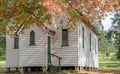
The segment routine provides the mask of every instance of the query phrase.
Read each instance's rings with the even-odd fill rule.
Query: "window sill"
[[[61,45],[62,47],[66,46],[70,46],[68,45]]]
[[[12,48],[15,49],[20,49],[18,48]]]
[[[29,44],[29,46],[37,46],[34,44]]]

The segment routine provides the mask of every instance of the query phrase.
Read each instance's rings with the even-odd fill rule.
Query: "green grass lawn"
[[[99,68],[107,68],[116,67],[120,67],[120,61],[115,61],[107,60],[103,60],[105,61],[100,61],[99,64]]]
[[[6,63],[5,61],[0,61],[0,67],[5,67]]]
[[[99,57],[99,70],[98,68],[97,72],[101,73],[103,71],[104,73],[104,69],[106,72],[106,69],[112,68],[116,68],[119,69],[120,67],[120,61],[118,60],[114,61],[116,60],[109,60],[111,59],[107,60],[103,60],[100,55]],[[6,66],[5,57],[3,56],[1,57],[0,58],[0,74],[1,74],[1,71],[3,71],[3,73],[2,74],[19,74],[19,72],[13,71],[9,72],[11,73],[6,73],[5,70],[5,64]],[[77,72],[73,70],[63,70],[63,71],[59,73],[60,74],[97,74],[93,72],[94,73],[88,73],[91,71],[84,71],[81,73],[82,72]],[[44,73],[39,72],[41,74],[58,74],[57,72],[42,72]],[[32,72],[31,74],[38,74],[38,72]],[[115,73],[117,71],[118,73],[119,70],[115,70]],[[110,71],[112,71],[111,69]],[[99,71],[100,71],[101,72],[99,72]],[[114,73],[113,72],[113,74],[114,74]]]
[[[5,67],[6,63],[5,58],[5,56],[0,56],[0,67]]]
[[[102,55],[103,57],[103,54],[99,54],[99,66],[100,70],[102,68],[107,68],[116,67],[120,67],[120,60],[116,60],[111,58],[115,58],[114,53],[110,53],[112,54],[110,55],[108,61],[107,59],[103,59]]]

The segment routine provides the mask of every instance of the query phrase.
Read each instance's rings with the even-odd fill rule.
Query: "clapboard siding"
[[[46,66],[46,53],[47,55],[46,50],[46,35],[44,31],[41,27],[33,26],[34,27],[29,28],[31,29],[25,30],[24,35],[23,33],[20,37],[20,48],[21,46],[20,51],[20,56],[19,60],[20,60],[19,66],[23,67],[30,66]],[[35,47],[34,45],[32,46],[28,45],[30,44],[30,32],[33,30],[35,33]]]
[[[89,67],[93,67],[98,68],[98,58],[97,60],[98,56],[96,55],[99,55],[95,53],[95,48],[97,51],[98,52],[97,48],[98,50],[97,46],[97,42],[94,41],[97,41],[97,36],[92,32],[93,31],[89,29],[91,28],[89,28],[85,25],[83,25],[85,24],[81,22],[79,26],[78,33],[79,31],[78,35],[79,33],[78,39],[79,47],[78,45],[79,50],[78,48],[79,54],[78,52],[79,60],[78,58],[79,62],[79,65],[82,66]],[[82,27],[84,27],[84,49],[82,45],[83,45],[82,38],[83,33],[82,35],[83,32],[82,31]],[[90,49],[90,32],[91,34],[91,52]],[[96,42],[96,47],[95,45]]]
[[[95,44],[96,42],[95,50],[96,52],[94,56],[95,59],[94,60],[95,63],[94,64],[95,68],[98,68],[99,66],[98,62],[99,64],[98,59],[98,39],[96,35],[95,38]]]
[[[60,30],[57,30],[55,35],[54,36],[54,44],[53,42],[55,51],[54,54],[55,54],[61,57],[62,57],[61,64],[61,66],[77,66],[78,64],[78,56],[77,51],[78,53],[78,47],[77,49],[78,45],[78,38],[77,40],[78,36],[78,33],[77,35],[78,30],[77,29],[73,30],[75,31],[69,32],[68,37],[68,42],[69,46],[62,46],[62,29],[58,29]],[[56,61],[56,64],[58,60],[53,60]]]
[[[57,32],[53,35],[50,34],[45,32],[41,27],[33,26],[29,28],[31,29],[26,29],[24,32],[24,34],[20,34],[19,37],[19,49],[13,49],[14,42],[14,38],[12,38],[7,35],[6,38],[6,59],[7,67],[28,67],[43,66],[47,66],[47,60],[48,62],[47,54],[48,56],[47,47],[47,37],[50,36],[51,38],[51,53],[52,53],[61,57],[62,57],[61,64],[61,66],[76,66],[93,67],[98,68],[98,40],[97,36],[93,33],[91,29],[86,26],[83,22],[77,22],[77,26],[76,29],[71,32],[68,33],[68,46],[62,46],[62,28],[65,28],[65,24],[60,27],[59,28],[59,29],[54,32]],[[35,33],[35,45],[31,46],[30,45],[30,32],[33,30]],[[52,57],[52,62],[54,65],[58,65],[58,59],[56,57]],[[84,48],[81,46],[83,45],[82,40],[82,27],[84,27]],[[91,34],[91,52],[90,49],[90,32]],[[65,20],[62,22],[66,23],[67,21]],[[56,21],[58,21],[59,20],[57,18]],[[58,22],[56,23],[60,24]],[[94,52],[97,51],[97,53]]]
[[[81,66],[85,66],[86,61],[86,57],[85,50],[83,47],[82,38],[83,33],[82,35],[82,23],[79,23],[78,26],[78,65]],[[84,31],[85,33],[85,28]],[[85,37],[85,36],[84,35],[84,37]]]
[[[13,49],[14,47],[14,38],[13,38],[8,35],[6,35],[6,67],[18,67],[19,65],[19,49]]]

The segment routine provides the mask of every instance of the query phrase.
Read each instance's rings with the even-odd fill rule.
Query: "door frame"
[[[47,33],[47,35],[46,35],[46,68],[48,70],[50,69],[50,66],[48,66],[48,64],[49,62],[48,61],[49,56],[48,56],[48,37],[50,37],[50,53],[52,53],[52,48],[54,47],[52,46],[53,42],[52,42],[53,41],[53,35],[51,35],[51,34]],[[51,59],[51,64],[52,64],[52,56],[50,56],[50,59]],[[50,54],[51,55],[51,54]]]
[[[48,64],[48,69],[51,64],[51,37],[49,36],[47,36],[47,54],[48,60],[47,58]]]

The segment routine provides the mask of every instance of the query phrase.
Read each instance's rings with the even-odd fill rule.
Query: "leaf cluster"
[[[1,32],[7,31],[5,30],[5,26],[8,26],[7,33],[13,34],[14,31],[23,23],[25,25],[25,29],[29,28],[30,26],[35,24],[39,26],[44,24],[45,23],[50,23],[50,24],[57,19],[58,15],[60,17],[64,15],[67,19],[67,25],[71,27],[68,28],[75,28],[76,26],[76,21],[77,21],[81,20],[85,22],[90,26],[92,26],[93,22],[96,20],[101,21],[101,20],[105,15],[105,13],[113,10],[114,8],[117,9],[119,8],[119,4],[120,4],[119,0],[85,0],[0,0],[0,26]],[[54,19],[53,21],[53,17],[57,17]],[[63,18],[62,20],[64,20]]]

